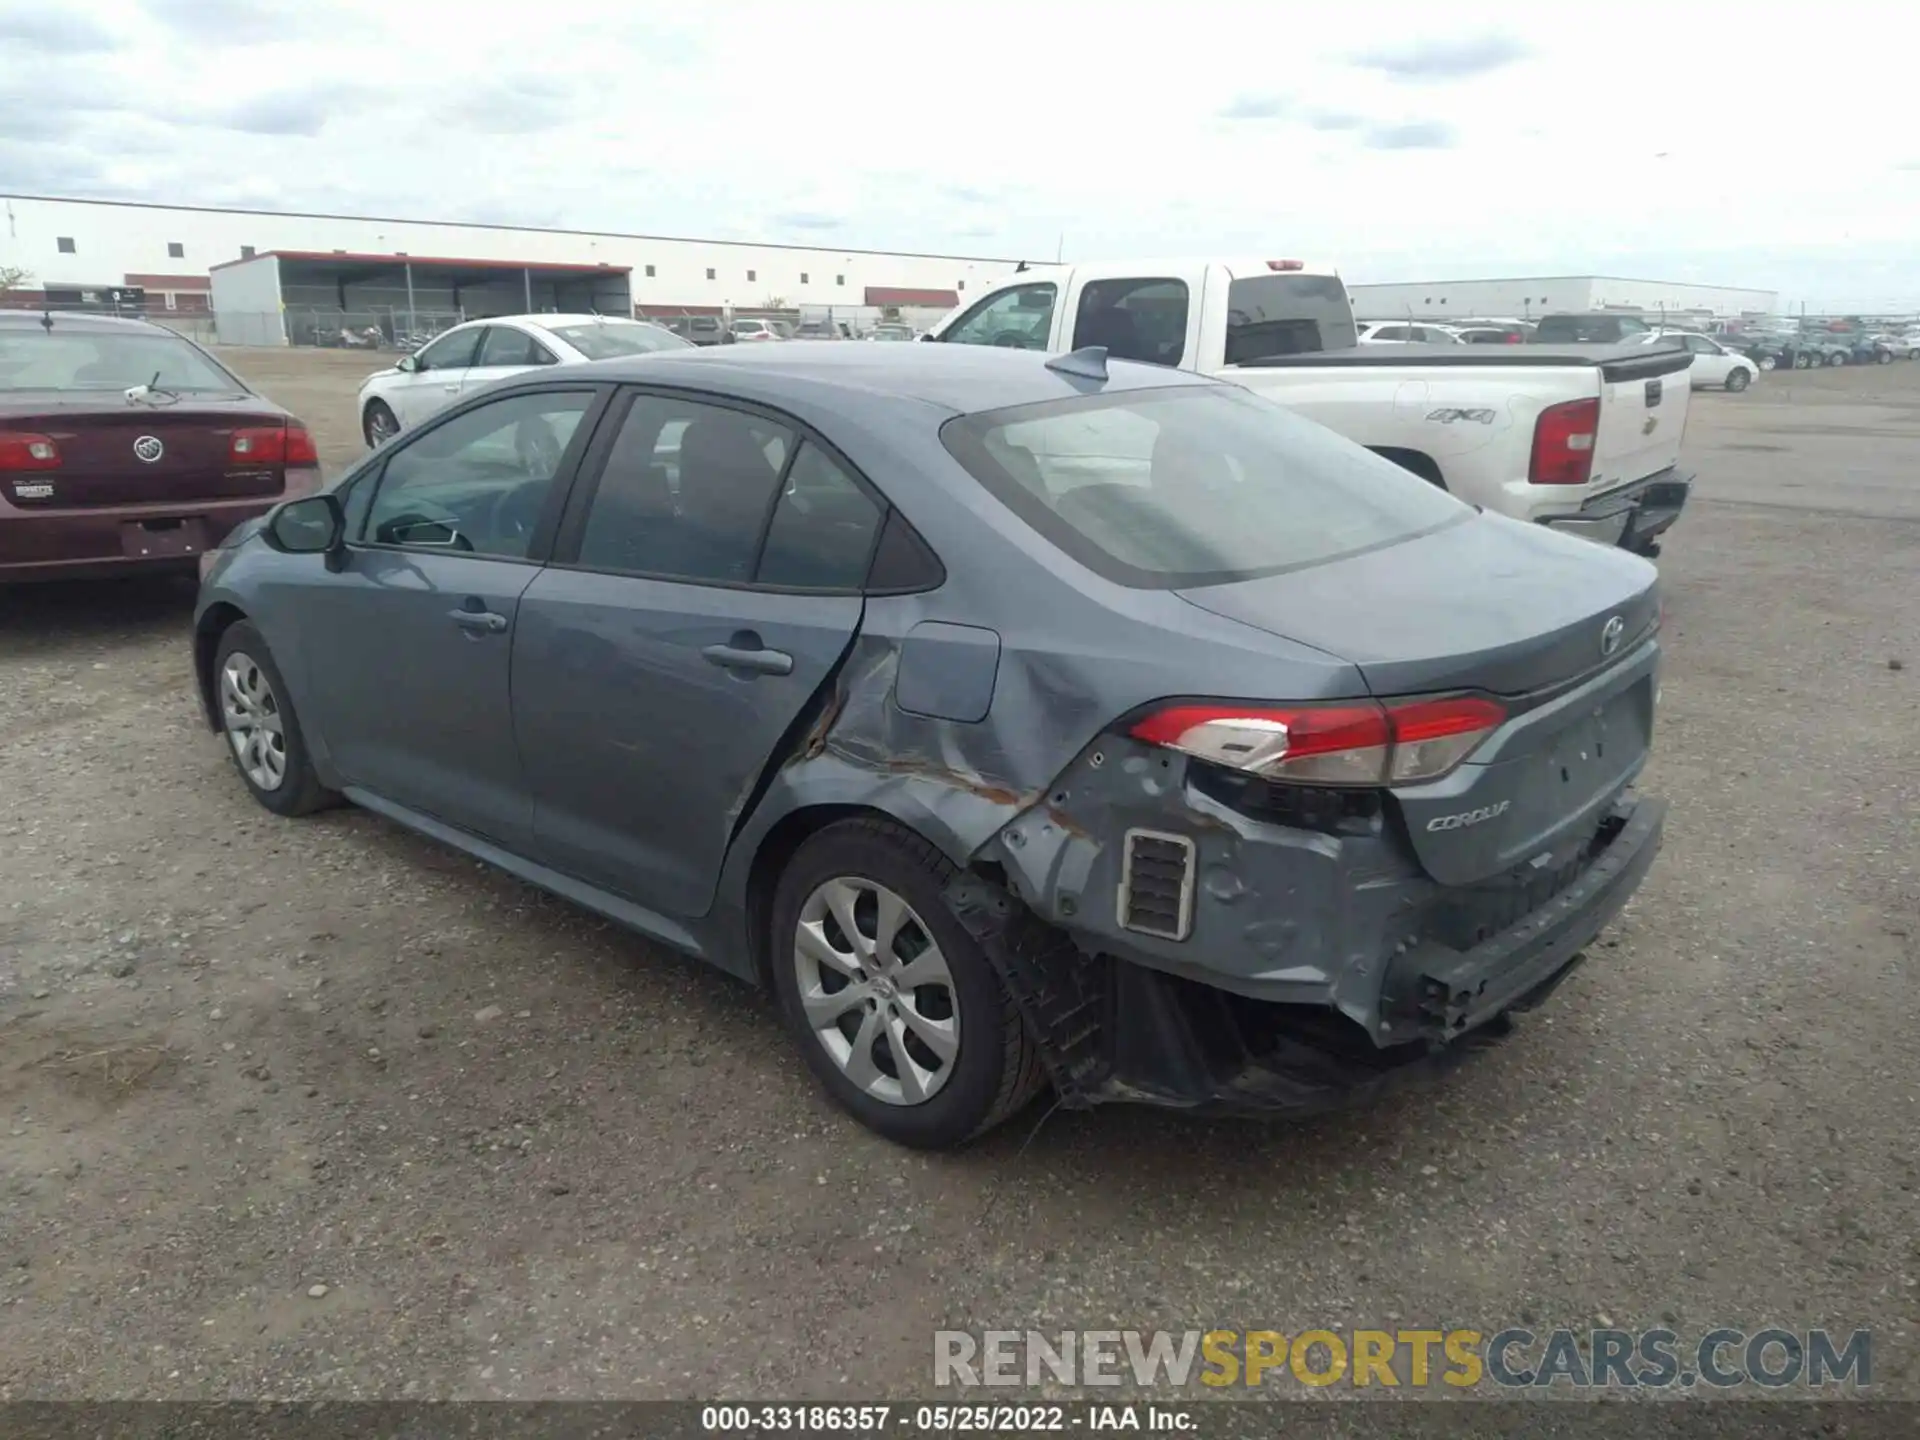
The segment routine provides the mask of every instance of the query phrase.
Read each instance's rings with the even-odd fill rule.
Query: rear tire
[[[337,803],[340,797],[322,784],[314,767],[284,681],[258,629],[244,619],[231,625],[222,635],[215,654],[213,672],[216,700],[229,756],[254,798],[265,808],[286,818],[305,815]]]
[[[1777,365],[1776,357],[1769,355],[1764,355],[1756,362],[1762,372],[1769,372],[1775,369]]]
[[[1886,349],[1880,349],[1876,351],[1876,363],[1884,365],[1891,363],[1894,357],[1891,351]]]
[[[384,401],[377,399],[370,401],[363,413],[363,435],[369,448],[375,450],[399,434],[399,424],[393,411]]]
[[[1745,390],[1751,382],[1751,376],[1745,368],[1736,368],[1729,375],[1725,387],[1729,392],[1737,393]]]
[[[984,952],[946,906],[943,892],[955,868],[923,838],[889,821],[876,818],[838,821],[800,846],[780,877],[771,910],[768,950],[779,1008],[809,1067],[835,1101],[862,1124],[897,1143],[922,1150],[959,1147],[1013,1116],[1036,1096],[1045,1079],[1038,1048]],[[947,1049],[941,1028],[951,1031],[950,1058],[926,1047],[929,1036]],[[917,985],[910,972],[926,968],[937,978]],[[900,1070],[909,1061],[915,1071],[910,1083]],[[922,1069],[922,1060],[942,1059],[932,1070]]]
[[[1804,352],[1797,352],[1793,358],[1793,368],[1797,370],[1807,370],[1811,364],[1811,356]]]

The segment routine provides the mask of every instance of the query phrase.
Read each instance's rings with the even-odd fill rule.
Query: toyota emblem
[[[133,454],[142,462],[151,464],[160,460],[164,453],[163,443],[158,437],[150,435],[142,435],[133,442]]]
[[[1623,616],[1615,615],[1606,622],[1602,631],[1600,646],[1603,656],[1610,656],[1618,649],[1624,636],[1625,624]]]

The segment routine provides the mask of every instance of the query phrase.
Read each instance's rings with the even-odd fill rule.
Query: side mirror
[[[319,494],[285,502],[271,513],[264,527],[264,537],[272,548],[287,554],[312,554],[329,553],[338,549],[344,541],[344,516],[338,500],[331,494]]]
[[[419,369],[418,361],[415,356],[410,354],[400,357],[396,363],[395,368],[404,373],[412,373]]]

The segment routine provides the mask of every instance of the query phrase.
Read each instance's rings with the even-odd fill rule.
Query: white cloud
[[[917,251],[1032,256],[1220,251],[1299,254],[1336,261],[1352,279],[1416,279],[1521,273],[1626,272],[1768,286],[1818,306],[1920,304],[1920,165],[1902,85],[1844,84],[1845,104],[1770,108],[1766,94],[1808,95],[1798,78],[1850,74],[1899,27],[1885,7],[1829,0],[1813,25],[1804,9],[1614,0],[1600,11],[1495,0],[1449,8],[1391,0],[1327,7],[1198,0],[1141,9],[1081,0],[922,0],[917,6],[761,0],[585,0],[502,13],[435,0],[0,0],[0,114],[26,118],[0,130],[0,190],[335,210]]]

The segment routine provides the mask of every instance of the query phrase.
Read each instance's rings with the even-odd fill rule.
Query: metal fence
[[[408,310],[404,307],[351,310],[288,307],[283,314],[287,344],[300,347],[382,349],[411,352],[468,318],[464,310],[442,311]],[[230,330],[243,328],[228,324]]]

